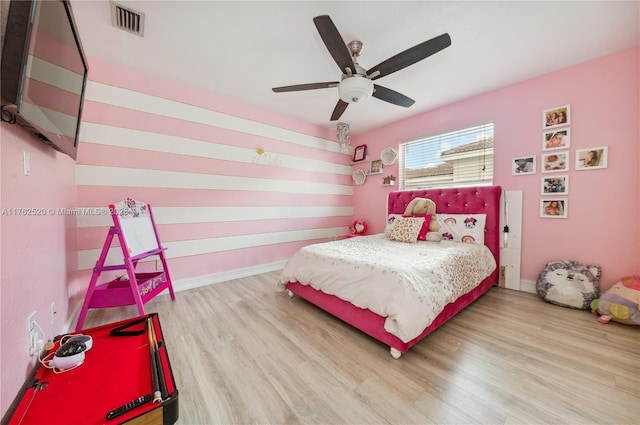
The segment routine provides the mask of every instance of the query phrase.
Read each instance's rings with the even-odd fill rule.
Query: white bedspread
[[[381,316],[386,317],[385,330],[406,342],[410,341],[421,333],[449,303],[472,290],[496,268],[496,262],[489,249],[483,245],[447,241],[406,243],[391,241],[382,234],[378,234],[305,246],[293,256],[282,271],[280,284],[296,281],[335,296],[362,308],[366,308]]]

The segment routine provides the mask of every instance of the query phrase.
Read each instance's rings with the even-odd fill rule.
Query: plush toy
[[[598,265],[590,265],[586,266],[576,261],[566,260],[561,261],[554,261],[548,262],[540,273],[536,282],[536,289],[538,294],[547,302],[561,306],[578,309],[590,309],[591,303],[598,296],[599,290],[599,279],[601,275],[601,267]]]
[[[361,235],[365,234],[368,229],[368,226],[366,222],[361,220],[357,220],[353,222],[352,226],[350,226],[350,230],[352,234],[357,235]]]
[[[603,294],[598,298],[591,302],[592,313],[601,315],[598,319],[601,323],[607,323],[611,320],[625,324],[636,325],[640,325],[640,312],[639,308],[640,300],[640,276],[627,276],[617,282]]]
[[[407,206],[405,210],[404,216],[432,215],[432,219],[430,221],[426,238],[427,241],[439,242],[442,238],[442,234],[440,232],[439,224],[435,218],[436,210],[436,206],[435,202],[427,198],[414,198]]]

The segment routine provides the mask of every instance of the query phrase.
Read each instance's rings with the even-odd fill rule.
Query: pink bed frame
[[[315,290],[311,286],[293,282],[286,285],[291,295],[295,294],[367,334],[389,346],[393,357],[397,359],[402,354],[478,298],[499,281],[499,244],[500,230],[499,215],[502,190],[500,186],[486,186],[484,187],[475,187],[391,192],[388,197],[388,213],[403,214],[408,203],[416,197],[430,198],[435,202],[439,213],[451,213],[486,214],[485,243],[494,256],[498,265],[493,273],[484,280],[476,288],[449,304],[419,336],[406,343],[384,330],[385,318],[369,310],[357,307],[332,295]]]

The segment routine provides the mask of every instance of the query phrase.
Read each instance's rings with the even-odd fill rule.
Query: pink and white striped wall
[[[258,272],[263,268],[277,269],[299,248],[309,243],[344,236],[353,217],[351,169],[348,156],[338,153],[335,132],[286,118],[199,91],[93,61],[84,114],[76,172],[78,207],[103,207],[129,196],[152,205],[162,242],[167,248],[170,269],[178,290],[215,281],[226,273]],[[88,272],[94,265],[110,224],[110,216],[82,216],[78,217],[78,267]],[[119,262],[118,247],[110,253],[111,261]],[[84,287],[73,292],[83,293]]]

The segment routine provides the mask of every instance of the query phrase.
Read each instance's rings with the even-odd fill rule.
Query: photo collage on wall
[[[568,218],[569,171],[571,167],[572,157],[570,152],[571,140],[571,114],[570,105],[563,105],[544,110],[542,114],[543,133],[540,159],[541,181],[540,218]],[[608,150],[606,146],[581,149],[575,149],[573,159],[575,171],[607,168]],[[536,174],[536,154],[512,158],[512,175]]]
[[[568,200],[567,196],[569,192],[569,174],[561,174],[568,172],[570,167],[570,113],[570,105],[564,105],[543,111],[543,127],[541,165],[541,193],[544,197],[540,201],[540,216],[546,218],[568,218]],[[554,174],[544,175],[548,173]]]

